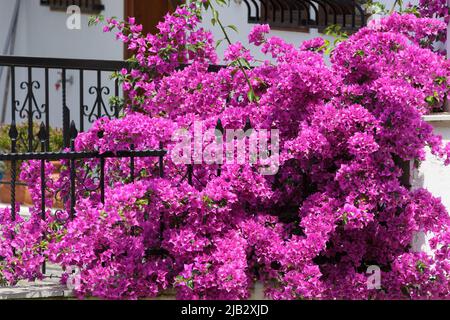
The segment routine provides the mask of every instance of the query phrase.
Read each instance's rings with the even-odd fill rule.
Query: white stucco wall
[[[15,6],[14,1],[8,0],[1,0],[0,3],[0,55],[3,48],[6,40],[9,27]],[[17,34],[20,34],[21,36],[16,38],[16,43],[15,45],[17,52],[22,52],[23,54],[26,50],[27,39],[28,37],[26,19],[26,11],[23,9],[25,2],[22,0],[23,3],[21,7],[18,23],[18,29]]]
[[[442,202],[450,213],[450,166],[444,166],[443,161],[430,153],[428,148],[425,162],[421,162],[418,169],[413,170],[412,181],[413,188],[425,188],[431,192],[435,196],[441,198]],[[450,115],[443,115],[437,116],[427,116],[427,121],[433,126],[435,133],[442,136],[444,143],[450,142]]]
[[[71,58],[108,59],[123,59],[123,48],[116,42],[111,34],[104,34],[100,28],[96,27],[89,28],[87,24],[90,14],[82,14],[82,26],[81,30],[69,30],[66,26],[66,21],[68,16],[65,12],[55,11],[51,11],[48,6],[40,6],[40,0],[21,0],[21,8],[18,26],[17,43],[15,55],[37,56],[48,57]],[[14,0],[0,0],[0,46],[3,47],[15,2]],[[107,16],[116,16],[122,19],[124,12],[124,8],[123,1],[117,0],[102,0],[105,7],[105,11],[101,13]]]

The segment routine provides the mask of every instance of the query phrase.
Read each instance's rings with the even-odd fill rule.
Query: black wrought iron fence
[[[163,158],[166,153],[162,146],[157,150],[136,151],[132,145],[129,150],[112,153],[86,152],[76,152],[73,143],[79,131],[84,131],[100,117],[117,118],[121,110],[118,104],[108,104],[109,98],[122,96],[118,81],[110,78],[112,73],[129,66],[125,61],[92,60],[4,56],[0,56],[0,67],[8,68],[9,74],[6,78],[6,89],[1,100],[9,95],[7,107],[9,123],[5,124],[6,113],[3,117],[3,125],[7,125],[9,142],[7,148],[0,149],[0,161],[9,163],[10,179],[0,181],[0,185],[9,185],[8,191],[10,196],[11,215],[15,218],[16,213],[16,186],[27,186],[18,179],[19,164],[25,161],[34,160],[41,161],[40,172],[43,176],[46,162],[64,160],[69,161],[70,180],[70,193],[62,200],[66,203],[70,201],[70,217],[74,216],[76,185],[76,163],[88,159],[98,159],[100,163],[98,189],[104,202],[105,181],[104,176],[105,160],[109,158],[130,158],[130,179],[134,181],[135,169],[135,158],[154,157],[159,158],[159,176],[163,175]],[[51,126],[62,126],[63,145],[58,149],[50,148]],[[192,165],[187,165],[185,174],[180,181],[186,180],[192,185],[196,176]],[[45,217],[45,177],[41,177],[41,204],[42,216]],[[209,72],[216,72],[224,67],[219,65],[210,65]],[[60,75],[55,88],[51,88],[51,79],[55,80],[55,75]],[[223,132],[223,128],[219,119],[217,129]],[[220,166],[216,174],[220,175]],[[250,125],[248,119],[246,127]],[[68,152],[62,150],[69,148]],[[40,127],[35,123],[40,122]]]
[[[44,122],[49,137],[51,127],[62,127],[64,146],[69,148],[70,142],[70,123],[74,119],[80,131],[84,131],[96,120],[101,117],[116,118],[121,110],[116,99],[111,99],[112,103],[108,100],[112,97],[122,97],[118,81],[111,78],[112,73],[126,67],[126,62],[122,61],[67,59],[4,56],[0,56],[0,66],[8,69],[3,97],[2,124],[8,118],[13,122],[17,124],[24,122],[28,128],[26,137],[18,137],[26,142],[28,152],[33,152],[33,126],[35,122]],[[49,148],[49,139],[47,139],[47,148]],[[10,100],[7,104],[6,97]]]
[[[75,151],[75,140],[78,134],[75,124],[72,120],[69,128],[70,140],[70,151],[49,152],[47,148],[48,142],[47,128],[42,121],[37,137],[40,142],[40,148],[39,152],[31,152],[17,153],[16,147],[18,136],[18,132],[14,121],[10,127],[9,134],[11,141],[11,153],[0,153],[0,161],[10,161],[11,180],[3,183],[10,184],[10,206],[11,220],[15,221],[17,217],[16,194],[16,184],[18,184],[18,163],[24,161],[39,161],[39,166],[40,184],[39,188],[40,192],[40,203],[34,203],[34,206],[40,210],[40,216],[42,220],[46,220],[48,211],[56,208],[48,208],[46,204],[46,199],[48,198],[47,189],[48,178],[45,171],[47,161],[56,161],[66,160],[68,164],[67,170],[69,173],[68,186],[67,186],[68,192],[61,198],[62,202],[63,210],[68,210],[68,219],[74,219],[76,214],[75,210],[77,195],[79,193],[77,189],[77,180],[81,180],[77,175],[77,168],[79,168],[81,163],[89,159],[96,159],[99,161],[98,172],[98,186],[89,190],[85,188],[81,191],[99,192],[101,202],[105,204],[105,165],[106,159],[114,158],[129,159],[130,182],[135,180],[135,159],[147,157],[158,158],[158,176],[162,178],[164,175],[164,170],[163,159],[167,152],[160,143],[159,149],[155,150],[148,150],[140,151],[134,150],[132,145],[129,150],[101,153],[94,151],[85,152]],[[46,269],[45,262],[42,267],[42,271],[45,275]]]
[[[105,160],[112,158],[129,158],[130,181],[134,181],[135,177],[135,159],[147,157],[158,158],[158,176],[163,178],[164,174],[163,159],[167,152],[160,143],[158,150],[133,150],[133,146],[128,150],[113,152],[108,152],[100,153],[96,151],[75,151],[74,142],[78,134],[75,124],[72,120],[69,130],[70,134],[70,151],[49,152],[47,149],[47,143],[48,139],[46,126],[43,122],[37,135],[40,142],[40,148],[39,152],[28,152],[20,153],[16,152],[16,146],[18,135],[15,123],[12,124],[9,133],[11,140],[11,153],[0,153],[0,161],[6,161],[10,162],[11,178],[7,183],[11,185],[10,192],[10,197],[11,219],[16,220],[16,189],[18,168],[17,166],[18,162],[35,160],[40,162],[40,207],[42,219],[45,219],[47,210],[46,203],[47,191],[46,182],[48,178],[45,175],[45,167],[47,161],[65,160],[68,162],[69,182],[69,193],[62,199],[65,204],[70,203],[69,216],[72,220],[75,216],[75,206],[77,190],[77,178],[76,171],[79,163],[89,159],[99,159],[98,180],[98,187],[94,189],[100,192],[100,200],[103,204],[105,200]]]
[[[24,136],[19,136],[17,140],[24,143],[26,152],[36,152],[36,143],[34,139],[33,128],[36,128],[36,122],[44,122],[47,130],[47,136],[50,136],[50,128],[57,127],[62,128],[63,142],[64,147],[70,147],[70,124],[73,119],[79,131],[84,131],[89,128],[91,124],[101,117],[116,118],[122,109],[118,101],[124,96],[117,80],[110,77],[113,73],[128,67],[127,62],[114,60],[94,60],[4,56],[0,56],[0,68],[8,68],[4,83],[5,88],[0,88],[0,104],[3,100],[3,106],[0,124],[5,124],[7,119],[11,119],[9,123],[22,124],[27,128]],[[213,65],[208,69],[212,72],[216,72],[224,66]],[[47,149],[49,149],[51,139],[47,139]]]
[[[20,163],[29,160],[41,161],[40,171],[41,177],[41,217],[45,219],[46,209],[46,180],[44,169],[47,161],[67,160],[69,164],[70,178],[70,192],[61,201],[66,204],[70,203],[70,217],[74,216],[77,179],[75,172],[77,162],[89,159],[99,159],[100,163],[98,190],[103,201],[105,186],[104,171],[105,159],[117,157],[130,158],[130,166],[134,168],[134,158],[143,157],[164,157],[165,150],[127,151],[115,153],[75,152],[73,142],[78,133],[76,122],[80,131],[84,131],[97,119],[103,117],[113,118],[119,116],[120,105],[108,103],[109,97],[121,97],[118,81],[111,79],[111,74],[127,66],[125,61],[114,61],[0,56],[0,66],[8,71],[3,82],[5,91],[1,89],[0,100],[3,104],[2,117],[3,134],[9,129],[9,143],[5,142],[6,137],[2,137],[2,147],[0,151],[0,161],[8,164],[4,166],[10,175],[9,179],[5,178],[0,181],[2,199],[9,198],[12,218],[16,218],[17,203],[16,192],[18,187],[27,187],[18,177]],[[62,143],[57,150],[50,142],[55,138],[49,134],[61,134]],[[62,127],[60,131],[50,130],[55,127]],[[71,148],[69,152],[62,151],[63,148]],[[11,119],[5,124],[7,118]],[[135,174],[133,168],[131,175]]]
[[[47,219],[49,210],[64,211],[70,220],[76,217],[76,202],[80,195],[80,191],[97,194],[101,202],[105,204],[105,190],[108,190],[108,180],[105,176],[106,160],[117,159],[129,166],[127,181],[134,181],[140,177],[136,172],[136,159],[153,158],[155,165],[153,172],[155,177],[164,177],[164,157],[168,154],[161,142],[156,150],[136,150],[132,144],[127,150],[101,153],[97,151],[75,151],[75,141],[79,132],[88,129],[88,126],[101,117],[115,118],[120,114],[120,106],[113,104],[108,105],[106,101],[109,97],[120,97],[119,83],[105,76],[128,66],[125,61],[111,61],[68,59],[55,59],[24,57],[0,56],[0,66],[10,69],[6,84],[10,91],[5,92],[4,97],[10,94],[8,107],[9,111],[8,136],[11,147],[7,150],[0,150],[0,162],[7,162],[10,179],[0,181],[0,186],[6,184],[9,188],[5,192],[9,193],[9,203],[11,218],[15,222],[18,214],[16,191],[18,186],[27,186],[18,179],[21,162],[34,161],[38,164],[36,173],[39,177],[38,186],[40,202],[33,204],[43,220]],[[62,188],[64,193],[59,190],[49,196],[48,190],[49,178],[46,172],[46,164],[51,161],[65,162],[64,171],[67,177]],[[78,170],[88,161],[95,161],[95,187],[85,188],[83,178]],[[184,181],[191,185],[202,184],[201,178],[197,177],[192,163],[180,167],[180,184]],[[50,126],[59,124],[62,126],[63,143],[62,148],[55,150],[50,148],[51,133]],[[51,196],[56,198],[58,193],[61,207],[48,204],[46,200]],[[62,77],[55,83],[60,87],[51,88],[51,71]],[[223,135],[224,129],[219,118],[215,129]],[[216,72],[224,66],[209,66],[209,72]],[[252,127],[248,118],[243,129],[246,133]],[[220,163],[213,174],[220,177],[222,169]],[[75,74],[68,76],[68,72],[76,72],[78,81],[74,80]],[[68,97],[69,83],[73,97]],[[92,95],[91,100],[87,99],[85,95]],[[160,249],[155,249],[156,254],[160,254]],[[45,275],[45,262],[42,270]],[[60,110],[58,117],[53,116]],[[91,73],[87,80],[86,73]]]

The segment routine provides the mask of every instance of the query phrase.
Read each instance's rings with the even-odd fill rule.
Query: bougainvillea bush
[[[112,299],[133,299],[156,296],[173,287],[179,299],[247,299],[256,280],[264,282],[266,296],[275,299],[413,299],[446,298],[450,293],[450,218],[441,202],[424,189],[410,190],[400,179],[405,162],[424,160],[426,147],[449,164],[450,146],[446,146],[421,117],[444,103],[449,88],[450,66],[445,58],[431,49],[430,44],[447,26],[442,20],[408,13],[397,13],[370,24],[334,47],[328,64],[323,54],[325,42],[319,38],[296,45],[268,35],[268,25],[257,25],[249,35],[249,42],[267,55],[267,61],[254,61],[249,50],[241,43],[230,43],[225,54],[226,66],[217,72],[208,72],[208,66],[218,63],[214,41],[210,32],[199,27],[203,10],[215,10],[216,2],[205,0],[180,7],[158,25],[159,35],[142,35],[142,27],[131,18],[124,22],[107,19],[103,30],[115,32],[134,54],[129,67],[117,73],[126,93],[123,115],[117,120],[99,119],[88,132],[80,133],[74,144],[78,151],[105,151],[158,149],[161,143],[169,153],[164,159],[165,177],[158,178],[158,159],[147,158],[135,159],[136,179],[130,180],[129,159],[106,160],[106,198],[103,205],[97,192],[78,191],[75,220],[68,219],[69,202],[66,209],[55,213],[49,210],[45,222],[39,220],[40,207],[32,209],[32,219],[11,221],[9,210],[0,211],[0,281],[13,284],[19,280],[41,278],[40,266],[44,258],[66,270],[62,280],[72,286],[80,297],[94,296]],[[280,135],[279,170],[273,175],[261,175],[259,168],[266,164],[194,164],[192,184],[185,178],[188,167],[175,163],[170,155],[176,143],[171,137],[178,128],[192,133],[194,122],[202,121],[203,129],[215,128],[219,118],[223,128],[279,129]],[[40,164],[27,163],[22,171],[22,178],[37,187],[35,199],[39,207]],[[52,194],[59,189],[67,193],[69,174],[64,172],[58,180],[47,179],[49,208]],[[77,176],[84,177],[83,185],[96,186],[96,178],[86,173],[99,165],[93,160],[78,165]],[[420,232],[428,233],[432,253],[416,252],[412,247],[414,236]],[[377,266],[381,272],[379,286],[368,287],[370,266]],[[226,31],[215,12],[213,22]]]

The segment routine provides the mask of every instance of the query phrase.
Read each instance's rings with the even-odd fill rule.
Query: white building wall
[[[427,151],[426,160],[421,163],[418,169],[413,170],[413,180],[412,182],[413,188],[425,188],[431,192],[435,197],[440,197],[443,203],[450,214],[450,166],[444,166],[443,161],[430,153],[429,148]],[[431,116],[425,116],[428,122],[433,125],[435,132],[443,137],[444,143],[450,143],[450,115],[433,115]]]
[[[2,53],[7,36],[14,9],[14,1],[8,0],[0,0],[0,55]],[[26,15],[26,11],[22,8],[19,15],[18,22],[18,28],[17,32],[20,36],[16,38],[16,43],[15,45],[17,52],[25,53],[28,35],[27,32]]]
[[[100,27],[88,27],[87,25],[90,14],[82,14],[81,30],[69,30],[66,26],[66,21],[68,16],[65,12],[57,11],[51,11],[48,6],[40,6],[40,0],[21,0],[21,6],[18,26],[17,41],[15,55],[26,56],[38,56],[47,57],[70,58],[103,59],[123,59],[123,48],[119,43],[115,41],[112,34],[104,34]],[[3,47],[13,10],[14,6],[15,0],[0,0],[0,46]],[[116,16],[123,19],[124,11],[124,5],[122,0],[102,0],[105,7],[105,11],[101,13],[107,17]]]

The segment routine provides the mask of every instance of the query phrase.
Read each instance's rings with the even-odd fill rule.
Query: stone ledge
[[[424,115],[423,118],[426,122],[450,122],[450,113],[448,112],[443,112],[441,113],[435,113],[427,115]]]
[[[58,300],[75,298],[71,290],[64,286],[59,284],[44,284],[33,283],[29,284],[25,284],[12,287],[0,287],[0,300],[12,300],[35,299],[53,299]],[[257,282],[251,290],[251,295],[248,300],[268,300],[264,295],[264,288],[262,283]],[[141,300],[176,300],[175,290],[168,290],[161,295],[153,298],[143,299]],[[89,298],[92,299],[97,300],[97,298]]]
[[[68,298],[73,297],[71,290],[68,290],[65,286],[53,284],[43,284],[41,285],[36,285],[20,286],[0,288],[0,300],[6,300],[29,299],[36,299],[59,298]]]

